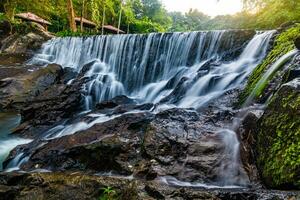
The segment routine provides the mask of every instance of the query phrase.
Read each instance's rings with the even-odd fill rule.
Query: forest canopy
[[[168,32],[183,31],[209,30],[214,29],[237,29],[244,28],[267,29],[272,29],[278,27],[284,23],[294,21],[300,21],[300,0],[243,0],[244,9],[239,13],[232,15],[225,15],[217,16],[213,18],[195,9],[190,9],[187,13],[175,12],[168,12],[160,0],[72,0],[75,16],[81,16],[96,23],[99,28],[102,23],[112,25],[117,27],[120,19],[120,29],[130,33]],[[31,12],[47,20],[51,21],[52,25],[48,28],[50,32],[69,31],[67,0],[2,0],[0,3],[0,20],[7,19],[15,22],[14,15],[21,12]]]

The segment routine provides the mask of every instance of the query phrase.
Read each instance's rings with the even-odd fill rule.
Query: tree
[[[70,29],[72,32],[76,32],[77,30],[75,20],[75,16],[73,7],[73,3],[72,0],[67,0],[67,5],[68,13],[69,21]]]
[[[104,33],[105,18],[106,10],[106,0],[103,0],[103,12],[102,17],[101,32],[102,36]]]
[[[118,29],[117,34],[119,34],[120,30],[121,21],[122,17],[122,10],[123,4],[123,0],[120,0],[120,7],[119,14],[118,25]]]
[[[80,25],[80,30],[82,34],[83,31],[83,20],[85,5],[85,0],[82,0],[81,16]]]

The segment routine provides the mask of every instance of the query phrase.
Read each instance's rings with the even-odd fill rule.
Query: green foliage
[[[78,37],[85,36],[96,35],[96,33],[94,32],[73,32],[69,30],[65,30],[63,31],[57,32],[56,35],[58,37]]]
[[[243,28],[258,29],[271,29],[279,27],[282,23],[293,21],[300,21],[300,12],[294,12],[300,9],[300,1],[290,0],[243,0],[245,9],[241,12],[234,15],[223,15],[212,18],[195,9],[191,9],[187,13],[183,14],[179,12],[174,12],[168,13],[162,4],[160,0],[123,0],[123,5],[121,10],[121,0],[85,0],[85,6],[82,8],[82,0],[73,0],[74,8],[76,16],[80,16],[83,10],[83,17],[95,22],[99,28],[102,23],[117,26],[119,13],[122,12],[121,29],[133,33],[139,33],[175,31],[190,31],[220,29],[239,29]],[[12,21],[15,14],[21,12],[32,12],[45,19],[51,21],[52,25],[49,27],[49,31],[56,32],[66,31],[68,27],[66,1],[62,0],[7,0],[5,1],[0,1],[0,12],[4,12],[7,18]],[[105,18],[103,15],[105,8]]]
[[[118,198],[117,192],[112,188],[110,187],[105,187],[107,188],[102,188],[102,194],[99,199],[100,200],[117,200]]]
[[[259,81],[262,77],[267,69],[272,66],[273,63],[282,56],[290,51],[295,48],[294,44],[294,40],[298,37],[300,36],[300,24],[297,24],[296,26],[289,29],[278,35],[275,41],[274,46],[272,50],[268,55],[264,61],[253,71],[249,79],[248,80],[246,88],[243,91],[240,96],[240,104],[242,104],[254,89]],[[256,99],[257,98],[262,94],[268,83],[269,82],[265,82],[259,89],[255,95]],[[271,81],[272,77],[270,77]]]
[[[300,21],[300,12],[296,12],[300,10],[300,1],[292,0],[244,0],[244,4],[249,13],[255,13],[251,15],[255,20],[254,24],[256,28],[264,29],[269,28],[276,28],[280,26],[281,24],[292,21]]]
[[[6,17],[4,13],[0,13],[0,22],[6,20]]]
[[[128,0],[123,2],[125,2],[121,9],[121,0],[85,0],[85,6],[82,8],[82,0],[73,0],[73,4],[76,16],[81,16],[81,12],[83,11],[83,17],[96,23],[98,28],[101,26],[103,20],[105,25],[109,24],[117,27],[119,13],[122,12],[121,30],[122,29],[131,33],[166,32],[173,22],[160,1],[158,0]],[[49,31],[57,33],[62,36],[69,35],[68,28],[67,6],[65,0],[25,0],[27,1],[19,0],[8,0],[4,2],[0,1],[0,9],[2,6],[8,19],[14,21],[13,17],[16,13],[25,12],[32,12],[41,17],[48,20],[53,24],[49,27]],[[103,19],[103,10],[105,9],[105,18]],[[1,14],[0,19],[1,21]]]

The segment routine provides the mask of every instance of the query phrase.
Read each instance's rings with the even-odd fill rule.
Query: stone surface
[[[244,118],[238,129],[238,133],[240,141],[240,150],[241,160],[246,171],[252,184],[255,184],[259,186],[261,184],[260,180],[260,176],[256,165],[256,158],[255,149],[253,148],[255,145],[255,134],[257,130],[257,124],[263,113],[263,110],[250,110],[252,111],[247,112],[245,117],[242,118]]]
[[[125,114],[128,110],[120,116],[120,105],[112,109],[112,113],[114,113],[108,121],[101,123],[101,116],[97,119],[98,114],[90,114],[75,121],[82,127],[89,126],[88,124],[98,120],[98,123],[85,130],[82,130],[74,134],[51,140],[46,143],[38,140],[28,145],[22,147],[25,156],[29,156],[28,162],[20,166],[25,171],[41,168],[54,171],[77,170],[89,172],[112,172],[118,174],[128,175],[132,174],[136,177],[151,180],[159,176],[171,176],[183,181],[196,182],[209,182],[222,185],[224,180],[233,182],[237,184],[248,184],[245,172],[242,168],[237,169],[237,174],[223,174],[223,165],[230,165],[229,155],[222,140],[223,136],[218,127],[223,125],[214,122],[210,119],[222,118],[222,115],[218,112],[207,115],[199,115],[195,110],[173,109],[154,114],[144,111]],[[13,152],[5,163],[6,166],[14,156]],[[28,132],[24,135],[30,135],[30,129]],[[151,106],[144,106],[151,109]],[[39,145],[43,142],[43,146]]]
[[[2,79],[0,82],[0,106],[3,109],[10,109],[19,110],[28,100],[33,98],[37,96],[44,91],[51,85],[56,83],[59,81],[60,77],[63,73],[62,67],[58,65],[49,65],[48,67],[40,69],[28,74],[9,78]]]
[[[125,177],[101,177],[93,175],[88,175],[74,172],[76,173],[33,173],[29,174],[5,173],[0,174],[0,200],[23,200],[27,199],[34,200],[67,200],[72,199],[77,200],[97,200],[101,197],[105,199],[109,199],[132,200],[155,200],[159,199],[174,200],[198,199],[205,200],[245,199],[258,200],[271,200],[275,199],[282,200],[296,200],[299,196],[299,192],[285,192],[258,190],[232,189],[211,189],[179,187],[174,187],[166,185],[157,181],[150,181],[146,182],[141,180],[132,180]],[[106,188],[110,188],[109,197],[105,191]]]
[[[30,53],[30,52],[38,50],[44,42],[54,37],[53,36],[53,35],[40,28],[40,27],[33,23],[24,23],[23,22],[21,30],[22,28],[24,29],[23,33],[17,32],[19,33],[14,33],[14,31],[11,32],[14,34],[8,35],[7,36],[7,37],[2,38],[0,47],[0,53],[10,53],[14,54],[19,53]]]
[[[101,102],[97,104],[96,105],[96,109],[100,109],[98,110],[109,108],[114,108],[120,105],[129,105],[136,104],[136,102],[132,99],[131,99],[124,95],[120,96],[118,96],[110,100]]]

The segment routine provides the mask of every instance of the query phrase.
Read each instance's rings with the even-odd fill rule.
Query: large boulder
[[[28,101],[33,98],[37,96],[44,91],[50,86],[58,82],[63,73],[63,70],[61,66],[52,64],[44,68],[35,71],[29,74],[13,77],[7,78],[0,80],[0,107],[7,110],[9,109],[16,110],[20,110],[24,105]]]
[[[263,180],[268,187],[277,188],[295,188],[300,189],[300,131],[300,77],[283,85],[275,95],[266,109],[264,114],[258,123],[256,141],[257,163]]]
[[[32,51],[38,50],[42,45],[44,42],[54,37],[52,35],[39,27],[39,26],[34,23],[24,23],[22,24],[21,25],[21,29],[25,29],[14,33],[15,34],[9,35],[0,41],[0,53],[13,53],[11,54],[20,53],[32,53]]]
[[[22,120],[24,123],[30,121],[32,125],[51,124],[60,121],[64,118],[68,118],[77,111],[80,110],[81,100],[81,95],[79,86],[76,84],[71,86],[62,84],[56,84],[51,86],[41,93],[36,97],[25,102],[21,110]]]

